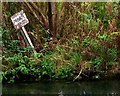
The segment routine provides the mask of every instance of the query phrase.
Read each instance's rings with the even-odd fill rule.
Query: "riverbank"
[[[111,3],[106,2],[92,3],[85,3],[81,2],[64,4],[64,2],[54,3],[54,7],[49,3],[35,2],[30,3],[22,2],[23,3],[17,2],[18,3],[3,3],[3,24],[0,25],[0,28],[2,32],[3,56],[2,59],[2,78],[3,82],[12,83],[19,81],[31,81],[52,80],[66,80],[75,81],[83,79],[87,80],[90,79],[119,78],[120,72],[120,51],[119,44],[120,46],[119,23],[119,3],[115,3],[111,2]],[[26,29],[32,44],[33,44],[33,47],[29,45],[23,33],[18,30],[14,29],[10,21],[11,16],[16,13],[24,9],[25,13],[29,20],[31,20],[29,24],[25,26]],[[52,16],[53,11],[49,8],[55,8],[54,12],[55,16]],[[24,6],[18,7],[21,3]],[[14,9],[16,11],[10,11]],[[40,9],[41,11],[37,10]]]
[[[76,72],[76,74],[74,71],[70,73],[73,75],[66,77],[62,78],[64,77],[55,77],[55,74],[50,77],[49,75],[41,75],[41,78],[38,77],[36,73],[36,75],[24,74],[17,74],[15,75],[10,77],[11,74],[7,74],[5,79],[4,77],[3,79],[3,83],[15,83],[24,82],[28,83],[26,82],[32,82],[30,83],[34,82],[49,81],[56,81],[54,82],[59,81],[66,81],[70,82],[68,81],[72,82],[85,81],[94,81],[98,80],[96,81],[109,80],[120,80],[120,72],[118,69],[116,72],[112,70],[110,71],[90,71],[86,70],[88,71],[83,71],[80,75],[79,74],[79,73]],[[17,77],[15,76],[19,76],[19,78]],[[78,78],[76,79],[75,79],[77,76]],[[78,76],[78,75],[80,76],[79,77]],[[12,77],[12,79],[10,78]]]

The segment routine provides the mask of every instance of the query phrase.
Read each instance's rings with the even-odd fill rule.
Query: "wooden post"
[[[22,27],[23,32],[25,37],[24,37],[27,42],[25,42],[33,48],[33,52],[36,52],[32,43],[30,38],[29,37],[29,36],[25,28],[26,27]]]
[[[29,46],[29,44],[27,38],[26,38],[24,33],[22,29],[20,29],[21,34],[26,45]]]

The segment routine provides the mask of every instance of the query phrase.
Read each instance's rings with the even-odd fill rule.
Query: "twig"
[[[89,77],[89,76],[83,73],[81,74],[84,75],[84,76]]]
[[[1,66],[5,68],[8,69],[8,67],[4,65]]]
[[[78,75],[73,81],[73,82],[80,77],[81,74],[83,69],[81,67],[81,69]]]

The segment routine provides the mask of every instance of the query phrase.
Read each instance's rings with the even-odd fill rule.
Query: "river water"
[[[3,92],[3,96],[6,95],[10,96],[14,95],[19,96],[32,96],[30,95],[35,96],[120,96],[120,80],[98,80],[100,81],[94,80],[96,81],[83,81],[75,82],[59,81],[50,82],[44,81],[45,82],[28,83],[24,83],[8,84],[3,84],[2,88]]]

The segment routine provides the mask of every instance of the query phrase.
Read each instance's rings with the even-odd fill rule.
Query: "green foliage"
[[[16,52],[19,48],[20,50],[19,41],[17,40],[11,40],[11,39],[8,32],[4,27],[0,26],[0,28],[2,32],[2,40],[3,50],[4,56],[6,54],[7,55],[9,54],[13,55],[10,53]]]
[[[106,40],[107,38],[107,34],[103,34],[103,35],[98,34],[98,38],[99,38],[101,42]]]
[[[9,81],[7,82],[10,83],[14,83],[15,82],[14,77],[11,77]]]
[[[44,60],[43,58],[42,67],[42,75],[48,75],[49,77],[53,77],[52,76],[54,73],[55,68],[51,61],[53,59],[48,57],[49,56],[45,56]]]
[[[37,1],[37,6],[40,7],[40,3],[38,2]]]
[[[13,80],[17,78],[18,80],[23,74],[23,76],[26,75],[30,75],[29,79],[30,77],[31,79],[34,75],[35,76],[34,78],[35,80],[39,80],[41,77],[41,71],[39,65],[36,65],[40,62],[38,61],[37,60],[38,56],[41,56],[39,55],[36,56],[36,53],[35,56],[37,57],[30,59],[32,58],[26,57],[28,56],[24,56],[21,54],[16,54],[15,56],[6,58],[7,57],[3,57],[3,62],[4,62],[4,60],[8,61],[7,64],[5,63],[2,64],[9,66],[10,66],[9,69],[7,69],[3,68],[3,75],[2,73],[3,79],[7,80],[6,79],[6,77],[8,82],[13,82]],[[10,78],[15,77],[12,79]],[[33,60],[34,58],[34,62]]]
[[[71,57],[71,61],[72,61],[74,65],[79,64],[80,64],[81,58],[81,57],[80,53],[73,53],[75,54]]]
[[[7,41],[11,39],[10,38],[8,34],[8,31],[0,25],[0,29],[2,33],[3,43],[4,44],[6,45],[6,42],[8,45]]]
[[[62,2],[58,2],[60,3],[57,3],[57,11],[59,12],[60,9],[62,5]]]
[[[56,78],[63,78],[61,79],[66,78],[70,78],[72,75],[72,73],[71,73],[73,69],[72,66],[68,65],[62,65],[64,66],[60,66],[62,67],[57,71]]]
[[[86,37],[82,42],[82,44],[84,47],[88,47],[90,44],[90,37]]]
[[[103,58],[97,58],[92,60],[92,65],[93,63],[94,67],[98,69],[102,63],[103,62]]]

